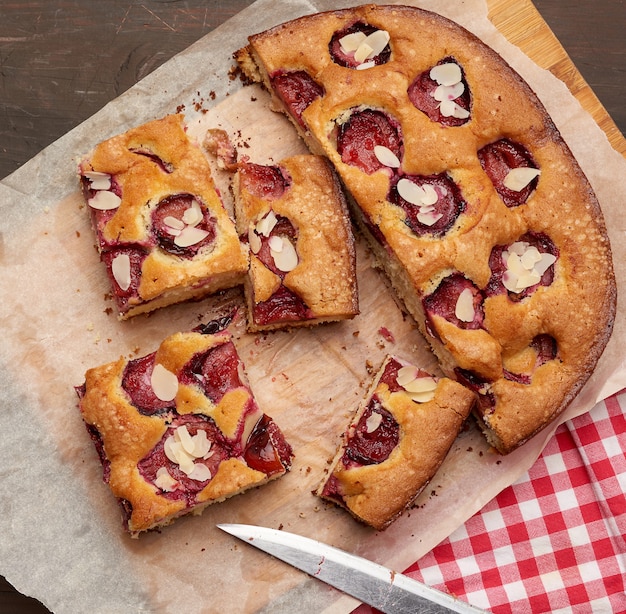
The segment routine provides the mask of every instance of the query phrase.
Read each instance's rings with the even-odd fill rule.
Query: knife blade
[[[313,539],[280,530],[245,524],[217,524],[218,528],[283,561],[387,614],[414,614],[418,613],[435,614],[447,612],[485,614],[485,610],[479,609],[448,594],[428,586],[376,563]]]

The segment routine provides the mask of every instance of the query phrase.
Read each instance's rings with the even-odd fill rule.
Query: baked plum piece
[[[334,33],[329,44],[329,53],[333,62],[344,67],[356,69],[362,69],[387,63],[391,56],[390,38],[388,32],[360,21]]]
[[[381,169],[388,167],[381,159],[378,148],[391,153],[395,159],[401,160],[403,148],[403,143],[400,125],[386,113],[377,109],[365,109],[361,110],[353,110],[350,114],[348,119],[338,125],[337,136],[337,150],[343,163],[359,168],[369,175]]]
[[[519,206],[525,203],[536,188],[540,176],[540,172],[530,153],[524,146],[509,139],[501,139],[483,147],[478,152],[478,158],[484,170],[507,207],[511,208]]]
[[[396,175],[392,180],[389,196],[389,201],[403,209],[406,216],[405,223],[416,234],[420,236],[426,235],[441,236],[448,232],[454,225],[467,206],[459,188],[445,172],[437,175],[423,176]]]
[[[552,360],[558,359],[558,347],[556,339],[549,334],[543,333],[534,337],[526,350],[518,353],[518,355],[505,362],[505,368],[503,372],[504,377],[509,380],[526,385],[532,384],[532,376],[537,369]]]
[[[435,290],[422,300],[427,321],[427,327],[433,336],[436,336],[434,332],[435,328],[432,324],[432,317],[436,314],[461,329],[478,329],[482,327],[484,319],[484,313],[483,306],[484,296],[481,290],[461,273],[457,272],[450,275],[443,279]]]
[[[259,408],[245,375],[245,369],[227,327],[229,322],[222,320],[185,333],[177,333],[164,339],[156,351],[142,357],[130,360],[125,359],[87,370],[84,385],[77,387],[80,411],[103,466],[103,478],[122,506],[125,529],[134,537],[146,531],[167,525],[179,516],[192,512],[197,515],[207,506],[284,475],[291,466],[292,450],[276,423]]]
[[[173,194],[161,200],[152,212],[152,229],[156,242],[161,249],[172,254],[189,259],[195,257],[199,251],[210,246],[214,242],[216,235],[216,221],[211,215],[208,209],[200,199],[191,194]]]
[[[410,505],[432,478],[443,461],[469,413],[474,402],[474,395],[470,390],[447,378],[436,377],[397,356],[387,356],[372,383],[367,395],[360,405],[345,432],[328,474],[315,492],[322,498],[344,508],[360,521],[379,530],[386,528]]]
[[[277,95],[282,101],[287,111],[294,119],[301,128],[305,129],[305,125],[301,115],[307,107],[315,100],[324,95],[324,89],[304,70],[296,70],[294,71],[281,71],[277,72],[270,78],[271,86]]]
[[[455,127],[462,126],[470,120],[471,94],[462,67],[454,58],[449,57],[442,60],[435,66],[419,74],[410,85],[407,92],[409,99],[414,106],[428,116],[431,121],[436,122],[448,127]]]
[[[559,256],[559,250],[551,239],[543,233],[527,232],[519,240],[509,245],[499,245],[494,247],[491,253],[489,263],[492,275],[485,292],[487,296],[507,293],[512,302],[518,302],[532,294],[539,286],[550,286],[554,280],[555,266]]]

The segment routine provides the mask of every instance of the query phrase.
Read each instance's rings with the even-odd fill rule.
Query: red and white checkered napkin
[[[592,411],[561,425],[536,462],[525,476],[506,489],[442,543],[406,570],[407,575],[497,614],[576,613],[626,614],[626,389],[595,406]],[[372,609],[362,605],[354,612],[366,614]]]

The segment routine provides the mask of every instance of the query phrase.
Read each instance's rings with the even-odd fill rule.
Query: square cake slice
[[[244,285],[248,307],[248,330],[252,332],[286,327],[307,326],[352,318],[359,313],[354,241],[345,198],[337,178],[326,158],[309,155],[299,155],[284,159],[275,165],[262,165],[246,162],[239,163],[234,185],[236,223],[241,240],[250,247],[250,269]]]
[[[188,332],[180,332],[165,338],[156,351],[140,358],[128,360],[123,358],[87,371],[84,384],[77,388],[80,411],[103,464],[103,478],[121,505],[126,529],[134,537],[145,531],[167,525],[180,516],[190,513],[199,514],[208,506],[284,475],[291,467],[292,451],[277,424],[258,407],[247,380],[243,364],[228,331],[221,322],[215,321]]]
[[[247,252],[238,239],[234,224],[223,205],[212,178],[209,163],[202,151],[186,134],[183,115],[177,114],[152,121],[100,143],[79,164],[81,186],[90,213],[99,251],[110,279],[112,293],[121,319],[179,302],[198,298],[242,283],[248,267]]]
[[[344,508],[360,521],[378,530],[383,530],[407,509],[430,481],[442,463],[474,405],[475,395],[465,387],[450,379],[435,377],[396,356],[387,356],[345,433],[327,476],[316,491],[317,495]]]

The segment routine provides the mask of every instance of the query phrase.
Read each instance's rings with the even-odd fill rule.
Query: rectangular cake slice
[[[354,242],[345,198],[336,175],[325,158],[311,155],[300,155],[287,158],[274,165],[262,165],[241,161],[235,179],[235,207],[238,233],[250,250],[250,269],[244,286],[248,305],[248,331],[259,331],[285,327],[306,326],[352,318],[359,313]]]
[[[475,397],[468,389],[450,379],[435,377],[396,356],[387,356],[373,381],[369,391],[349,424],[327,476],[316,491],[317,495],[344,508],[358,520],[378,530],[383,530],[407,509],[430,481],[442,463],[474,405]]]
[[[217,320],[188,332],[176,333],[166,338],[154,353],[131,360],[121,359],[86,371],[85,383],[77,389],[81,414],[99,454],[103,467],[103,478],[121,505],[126,529],[134,537],[145,531],[167,525],[180,516],[190,513],[199,514],[208,506],[284,475],[291,468],[292,450],[276,423],[260,409],[247,382],[244,367],[228,330]]]
[[[240,243],[233,223],[224,207],[213,181],[208,161],[198,146],[187,136],[182,115],[176,114],[152,121],[100,143],[79,164],[81,186],[90,214],[100,254],[110,279],[112,294],[121,319],[176,303],[201,297],[242,283],[248,264],[247,253]]]

